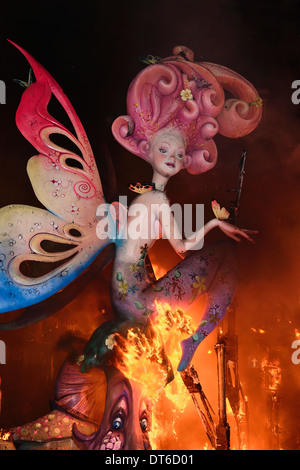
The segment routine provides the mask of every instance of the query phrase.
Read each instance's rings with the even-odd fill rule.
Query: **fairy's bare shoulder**
[[[151,190],[153,191],[148,191],[144,193],[137,196],[132,202],[132,204],[155,204],[153,203],[160,204],[168,204],[169,206],[169,200],[166,194],[162,191],[156,190]]]

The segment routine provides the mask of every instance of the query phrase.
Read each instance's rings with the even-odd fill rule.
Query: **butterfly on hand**
[[[229,213],[224,207],[221,208],[219,203],[215,200],[214,199],[211,203],[211,206],[215,216],[217,219],[222,220],[228,219],[230,214]]]

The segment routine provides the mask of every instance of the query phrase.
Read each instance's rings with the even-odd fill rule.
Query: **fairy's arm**
[[[237,241],[242,241],[239,237],[243,237],[252,242],[251,234],[258,233],[255,231],[241,229],[225,221],[214,218],[193,233],[188,238],[184,237],[181,230],[176,221],[167,197],[163,192],[158,195],[158,203],[156,207],[156,216],[161,226],[163,237],[168,239],[171,245],[178,254],[181,255],[188,251],[201,249],[204,242],[204,238],[211,229],[218,227],[229,237]]]

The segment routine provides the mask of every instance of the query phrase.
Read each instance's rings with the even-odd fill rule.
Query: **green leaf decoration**
[[[117,281],[122,281],[122,273],[118,272],[117,271],[116,277]]]
[[[153,310],[148,309],[147,308],[143,314],[143,317],[147,317],[150,316],[153,312]]]
[[[181,274],[179,270],[177,268],[174,273],[175,278],[177,279],[181,277]]]
[[[200,326],[203,326],[209,322],[206,320],[204,320],[200,322]]]
[[[134,303],[135,307],[140,310],[146,309],[146,308],[141,302],[137,301],[135,302]]]
[[[161,292],[163,289],[163,287],[157,286],[155,287],[153,287],[153,291],[157,292]]]

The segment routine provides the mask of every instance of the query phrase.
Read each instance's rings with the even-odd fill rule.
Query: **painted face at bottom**
[[[151,425],[151,403],[143,395],[141,387],[136,382],[127,380],[119,370],[114,369],[107,378],[107,389],[105,409],[104,415],[99,430],[91,435],[87,436],[79,432],[78,428],[73,429],[73,439],[80,449],[98,450],[150,450],[151,446],[149,438],[149,433]]]
[[[150,148],[149,155],[150,162],[154,170],[161,175],[165,177],[170,177],[177,174],[185,165],[185,142],[183,136],[178,131],[172,130],[163,130],[154,135]]]

